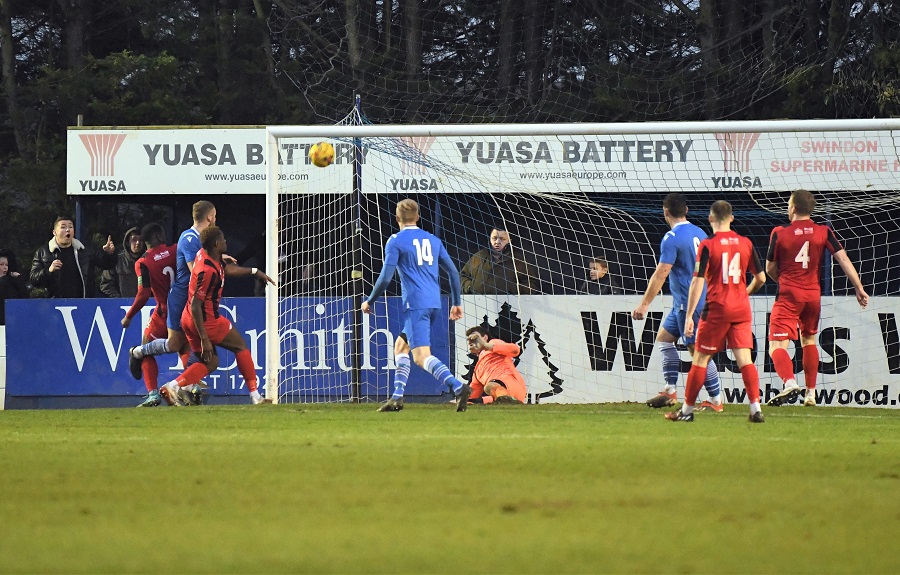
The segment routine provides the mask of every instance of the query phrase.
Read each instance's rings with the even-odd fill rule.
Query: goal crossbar
[[[799,132],[873,130],[900,130],[900,118],[878,119],[793,120],[682,122],[609,123],[533,124],[451,124],[429,125],[344,125],[322,126],[313,125],[269,126],[266,131],[275,138],[292,137],[321,137],[326,138],[428,136],[438,137],[467,136],[557,135],[666,134],[735,132],[759,133],[764,132]]]

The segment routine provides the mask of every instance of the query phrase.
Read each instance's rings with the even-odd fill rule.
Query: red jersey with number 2
[[[174,278],[176,263],[176,245],[160,245],[146,251],[144,255],[135,262],[135,271],[138,282],[138,293],[135,299],[135,304],[127,314],[129,318],[134,317],[152,295],[156,301],[156,314],[165,320],[167,313],[167,299],[170,286]]]
[[[777,264],[778,272],[779,298],[785,297],[798,302],[818,301],[821,296],[820,273],[822,259],[826,248],[833,254],[843,249],[836,236],[830,228],[806,219],[796,220],[786,226],[776,227],[771,233],[766,259]]]
[[[750,240],[732,231],[718,232],[701,242],[698,248],[697,261],[694,275],[705,277],[707,284],[706,304],[700,318],[705,319],[708,313],[718,318],[723,317],[734,323],[752,320],[749,298],[746,289],[747,284],[746,273],[748,269],[755,275],[762,270],[760,260]]]

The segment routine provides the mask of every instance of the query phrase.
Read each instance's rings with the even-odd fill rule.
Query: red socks
[[[146,389],[150,392],[154,391],[158,389],[158,365],[154,357],[143,357],[141,361],[141,369]]]
[[[181,375],[175,379],[176,382],[179,387],[185,387],[200,382],[209,373],[204,363],[198,362],[187,367]]]
[[[692,364],[687,377],[685,393],[685,404],[690,406],[694,405],[701,388],[702,388],[706,377],[707,370],[707,366],[700,367]]]
[[[254,363],[249,349],[245,349],[236,353],[235,357],[238,369],[244,379],[249,391],[252,392],[257,390],[257,378]]]
[[[793,363],[786,349],[778,348],[771,351],[771,358],[775,369],[780,378],[785,382],[794,379]]]
[[[815,389],[819,363],[819,354],[817,345],[802,346],[803,355],[802,362],[805,379],[805,385],[807,389]]]
[[[758,403],[760,399],[759,382],[759,378],[757,368],[753,363],[749,363],[741,368],[741,374],[744,385],[747,392],[747,396],[750,403]]]

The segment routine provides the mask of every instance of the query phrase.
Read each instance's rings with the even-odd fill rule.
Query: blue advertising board
[[[128,349],[139,344],[152,307],[153,299],[127,329],[121,327],[121,320],[132,301],[125,299],[30,299],[7,301],[7,394],[11,397],[72,396],[141,396],[146,394],[144,383],[133,379],[128,370]],[[347,389],[354,375],[354,334],[360,337],[357,359],[362,396],[376,399],[389,393],[393,372],[392,351],[395,337],[403,329],[400,297],[381,298],[377,303],[375,316],[354,313],[354,298],[285,298],[280,301],[280,311],[292,310],[291,320],[281,319],[282,392],[321,397],[330,389]],[[247,341],[256,366],[260,387],[264,390],[265,342],[265,298],[223,298],[219,310],[231,320]],[[213,396],[248,395],[232,354],[220,348],[220,367],[205,379]],[[414,368],[406,389],[409,396],[438,396],[444,391],[428,373]],[[432,352],[449,365],[450,321],[436,327],[432,334]],[[178,356],[171,354],[158,357],[160,385],[176,377],[183,371]],[[443,302],[445,313],[450,314],[446,297]],[[361,315],[361,325],[354,324]]]

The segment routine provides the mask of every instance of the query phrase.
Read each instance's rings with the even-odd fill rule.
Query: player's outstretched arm
[[[847,255],[844,249],[834,253],[835,258],[855,289],[856,293],[856,298],[859,304],[863,308],[867,307],[869,297],[862,284],[855,267]]]
[[[222,260],[225,261],[224,270],[226,277],[237,277],[251,275],[262,279],[267,283],[275,286],[275,282],[268,275],[254,267],[243,267],[229,261],[224,260],[224,255]]]
[[[659,263],[651,277],[643,297],[640,304],[632,313],[633,319],[640,320],[645,318],[649,306],[661,290],[663,285],[672,269],[672,264]]]

